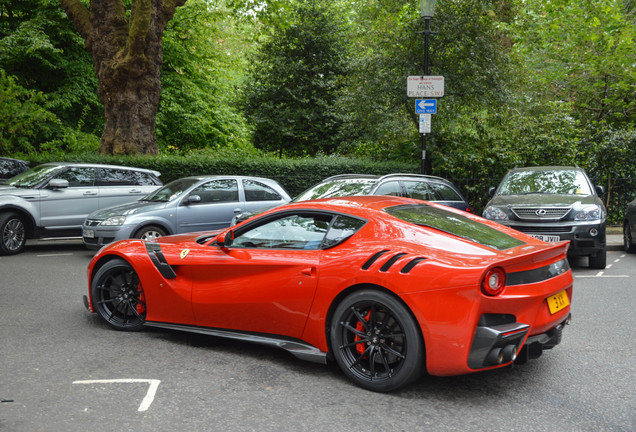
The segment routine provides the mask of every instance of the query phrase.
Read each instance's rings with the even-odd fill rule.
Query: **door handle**
[[[130,188],[129,193],[133,194],[142,193],[142,191],[138,189],[131,189]]]
[[[316,276],[317,272],[317,271],[316,267],[311,267],[301,270],[301,273],[307,276],[314,277]]]
[[[235,208],[233,212],[236,214],[239,214],[243,212],[244,211],[240,208]]]
[[[98,193],[93,191],[87,191],[82,194],[85,196],[94,196],[98,195]]]

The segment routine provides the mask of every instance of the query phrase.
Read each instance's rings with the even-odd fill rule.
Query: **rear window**
[[[405,221],[416,225],[429,227],[499,250],[505,250],[526,244],[518,239],[489,226],[473,220],[467,217],[442,209],[423,204],[417,204],[415,205],[408,205],[396,206],[385,209],[388,214]]]
[[[327,182],[321,183],[307,190],[292,201],[296,202],[324,198],[349,196],[362,195],[368,195],[376,181],[375,179],[340,179]]]
[[[98,171],[98,185],[103,186],[149,186],[160,185],[160,183],[153,175],[146,172],[142,172],[133,170],[112,168],[100,168]]]

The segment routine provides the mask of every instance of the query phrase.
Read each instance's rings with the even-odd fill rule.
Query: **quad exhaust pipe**
[[[503,347],[496,347],[491,350],[488,355],[486,359],[488,363],[497,365],[510,362],[515,360],[517,356],[517,346],[513,344],[510,344]]]

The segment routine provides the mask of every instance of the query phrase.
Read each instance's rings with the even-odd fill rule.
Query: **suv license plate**
[[[560,236],[554,235],[548,235],[532,234],[528,234],[535,238],[546,242],[559,242],[560,240]]]
[[[569,300],[565,290],[560,292],[553,296],[547,298],[547,301],[551,314],[554,314],[559,311],[563,309],[569,305]]]
[[[83,232],[83,236],[87,238],[94,238],[95,234],[94,230],[84,230]]]

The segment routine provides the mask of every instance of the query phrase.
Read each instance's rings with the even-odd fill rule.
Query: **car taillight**
[[[501,293],[505,285],[505,273],[502,268],[496,267],[497,268],[490,269],[485,275],[481,285],[481,289],[482,293],[488,296],[495,296]]]

